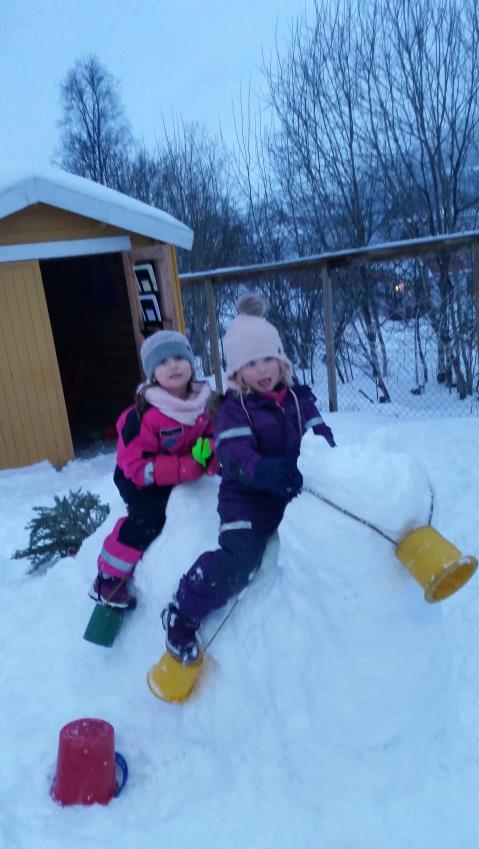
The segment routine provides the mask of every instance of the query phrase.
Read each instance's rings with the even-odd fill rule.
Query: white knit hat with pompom
[[[285,373],[284,382],[288,385],[292,385],[292,364],[285,354],[282,342],[277,329],[265,319],[266,305],[262,297],[254,293],[247,293],[240,298],[237,304],[238,315],[232,321],[228,327],[223,340],[223,346],[226,359],[226,373],[229,387],[238,389],[238,383],[235,379],[235,375],[250,361],[271,357],[278,359],[283,364]]]

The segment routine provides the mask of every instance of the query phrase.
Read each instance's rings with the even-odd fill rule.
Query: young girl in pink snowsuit
[[[120,519],[105,540],[98,561],[98,573],[89,594],[96,601],[118,608],[133,608],[137,600],[128,592],[127,582],[144,552],[161,531],[165,523],[167,502],[173,487],[178,483],[197,480],[205,473],[214,474],[216,470],[215,457],[195,459],[192,455],[193,446],[205,447],[207,455],[213,446],[211,418],[204,408],[212,390],[207,383],[194,380],[194,356],[188,340],[179,332],[166,330],[157,332],[143,342],[140,353],[147,382],[138,388],[135,405],[123,411],[116,425],[118,435],[117,464],[113,478],[127,507],[127,516]]]

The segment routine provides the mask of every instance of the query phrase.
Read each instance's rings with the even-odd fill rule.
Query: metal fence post
[[[216,390],[221,393],[223,392],[221,362],[219,342],[213,285],[211,279],[206,279],[204,283],[209,325],[210,348],[213,365],[215,378]]]
[[[325,333],[325,344],[328,382],[329,412],[338,411],[335,357],[334,331],[333,310],[333,296],[332,285],[328,267],[324,265],[321,270],[323,294],[323,302]]]

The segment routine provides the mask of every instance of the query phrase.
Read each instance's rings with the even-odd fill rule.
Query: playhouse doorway
[[[136,386],[141,378],[126,282],[120,253],[42,261],[40,265],[73,443],[76,451],[114,436],[114,424],[121,410],[132,403]]]

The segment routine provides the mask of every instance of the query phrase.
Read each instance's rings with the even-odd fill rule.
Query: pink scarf
[[[192,390],[187,399],[178,398],[172,395],[158,385],[151,385],[145,391],[144,396],[149,403],[157,408],[164,414],[182,424],[193,425],[198,417],[204,412],[206,403],[211,393],[211,388],[207,382],[194,381],[192,385]]]

